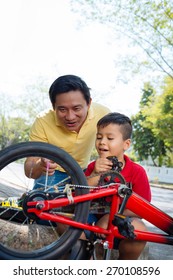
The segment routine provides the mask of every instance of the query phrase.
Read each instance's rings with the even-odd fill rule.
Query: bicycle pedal
[[[136,238],[135,237],[134,231],[134,227],[131,223],[132,218],[123,215],[117,214],[114,217],[114,218],[112,222],[113,225],[117,226],[119,233],[125,237],[132,239]]]

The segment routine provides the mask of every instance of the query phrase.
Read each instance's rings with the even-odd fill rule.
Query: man
[[[38,115],[30,131],[30,141],[37,141],[49,143],[58,146],[70,154],[78,163],[82,169],[86,168],[90,159],[91,153],[93,149],[95,141],[96,127],[98,120],[110,111],[107,107],[93,102],[90,95],[90,90],[85,82],[80,77],[73,75],[64,75],[66,76],[61,76],[54,81],[49,90],[49,96],[53,109],[49,110]],[[48,181],[49,186],[53,185],[67,177],[66,173],[61,170],[55,163],[43,158],[29,157],[25,163],[25,174],[30,178],[36,179],[34,188],[41,187],[39,186],[45,182],[46,171],[49,176]]]

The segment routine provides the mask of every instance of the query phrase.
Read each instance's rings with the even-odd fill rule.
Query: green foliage
[[[172,126],[173,122],[173,80],[167,77],[163,91],[160,95],[156,95],[155,91],[149,84],[145,84],[142,97],[140,103],[140,111],[136,115],[132,117],[132,121],[134,130],[133,137],[133,147],[137,154],[139,160],[142,161],[146,159],[151,158],[154,165],[159,166],[165,165],[169,166],[173,166],[172,156],[173,146],[172,142],[173,136]]]
[[[23,95],[19,98],[13,99],[5,93],[0,93],[0,150],[7,146],[20,142],[29,140],[29,130],[37,114],[41,111],[51,106],[48,96],[47,89],[47,84],[43,78],[39,77],[35,82],[27,86],[25,90]]]
[[[29,126],[26,124],[24,119],[18,117],[16,118],[12,118],[10,117],[6,118],[2,116],[0,116],[0,148],[2,149],[6,147],[7,146],[20,142],[24,141],[28,141],[29,131]]]
[[[173,58],[172,54],[173,50],[173,1],[153,0],[148,1],[146,0],[100,0],[81,0],[75,1],[71,0],[71,6],[75,12],[82,15],[81,20],[81,26],[85,25],[91,22],[96,21],[108,26],[113,31],[115,38],[118,38],[120,42],[122,37],[127,38],[128,45],[129,47],[136,46],[140,47],[146,56],[146,60],[143,55],[140,59],[136,54],[133,57],[133,65],[128,59],[132,60],[132,57],[125,58],[130,62],[131,67],[138,62],[141,66],[142,62],[144,67],[152,67],[154,70],[158,70],[173,78]],[[127,62],[126,64],[126,72],[127,70]],[[85,16],[85,21],[83,20]],[[121,60],[122,62],[122,55]]]
[[[146,159],[151,158],[155,166],[161,166],[163,162],[163,158],[165,155],[165,151],[164,142],[162,141],[153,134],[152,129],[145,127],[145,120],[144,116],[140,113],[133,117],[132,120],[134,130],[133,137],[133,147],[137,154],[137,157],[140,162]]]
[[[31,125],[37,115],[37,114],[51,106],[51,105],[48,94],[48,88],[47,81],[42,77],[38,77],[37,80],[30,84],[26,86],[25,90],[25,94],[21,96],[20,101],[19,103],[15,105],[15,110],[17,113],[17,115],[22,116],[25,120],[26,123]]]
[[[165,84],[163,88],[162,89],[162,94],[159,95],[155,100],[154,104],[151,105],[148,111],[149,112],[145,112],[147,118],[147,122],[152,124],[152,129],[155,135],[164,142],[168,150],[173,152],[173,128],[172,130],[173,122],[173,80],[169,77],[165,79]]]
[[[94,148],[92,152],[90,160],[92,161],[97,159],[98,158],[98,154],[96,148]]]

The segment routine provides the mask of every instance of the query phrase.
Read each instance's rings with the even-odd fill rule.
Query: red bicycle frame
[[[110,207],[109,219],[108,228],[106,229],[93,225],[86,224],[78,222],[68,217],[56,214],[56,215],[44,211],[47,211],[56,208],[66,206],[71,204],[71,202],[68,198],[60,198],[52,200],[36,201],[32,201],[27,203],[28,207],[33,207],[26,210],[30,213],[34,213],[41,219],[48,220],[64,224],[85,230],[88,230],[97,233],[106,235],[104,242],[107,242],[109,250],[113,248],[113,242],[115,237],[123,239],[128,238],[119,233],[118,227],[113,225],[112,221],[113,221],[115,214],[117,214],[119,210],[122,200],[121,196],[119,194],[119,190],[120,186],[125,186],[120,184],[114,184],[106,188],[100,188],[91,191],[87,194],[77,196],[73,196],[73,204],[80,203],[86,201],[90,201],[95,200],[99,198],[106,197],[111,197],[112,199]],[[126,203],[126,207],[137,215],[144,219],[164,232],[165,233],[155,233],[150,231],[144,232],[145,231],[134,230],[135,235],[134,240],[141,240],[151,242],[167,244],[173,244],[173,218],[156,207],[141,197],[136,194],[137,193],[132,192],[129,196]]]

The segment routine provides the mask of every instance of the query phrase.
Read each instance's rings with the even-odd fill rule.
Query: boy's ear
[[[128,150],[131,144],[131,139],[128,139],[124,141],[124,151]]]

